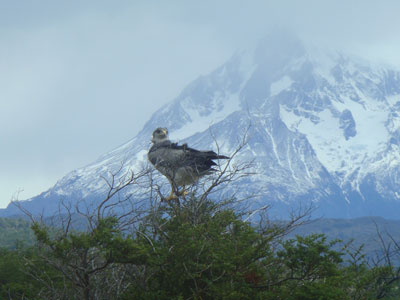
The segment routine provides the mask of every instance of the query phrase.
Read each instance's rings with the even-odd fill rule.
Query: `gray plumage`
[[[169,198],[173,197],[173,191],[177,191],[178,187],[193,184],[201,177],[212,173],[216,169],[212,168],[217,164],[212,160],[221,159],[230,159],[227,156],[219,155],[213,151],[201,151],[188,147],[187,144],[179,145],[170,141],[168,137],[168,130],[165,128],[158,128],[153,132],[153,136],[152,140],[153,144],[148,153],[148,159],[160,173],[167,177],[167,178],[171,184],[172,190]]]

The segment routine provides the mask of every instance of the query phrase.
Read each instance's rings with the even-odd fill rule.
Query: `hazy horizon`
[[[20,189],[19,199],[28,199],[48,189],[67,173],[89,163],[135,136],[154,112],[163,105],[174,99],[185,86],[200,75],[205,75],[226,61],[237,50],[255,43],[265,35],[279,28],[290,30],[307,40],[358,55],[364,58],[391,64],[400,68],[400,41],[398,37],[400,1],[353,1],[349,3],[345,1],[256,1],[246,5],[239,1],[228,1],[193,3],[174,1],[166,3],[121,1],[114,3],[103,1],[71,1],[67,3],[20,1],[0,1],[0,77],[0,123],[0,140],[2,144],[0,155],[0,207],[5,207]]]

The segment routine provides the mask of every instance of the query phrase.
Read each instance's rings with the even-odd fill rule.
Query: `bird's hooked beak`
[[[161,128],[163,135],[165,135],[167,137],[168,136],[168,132],[167,128]]]

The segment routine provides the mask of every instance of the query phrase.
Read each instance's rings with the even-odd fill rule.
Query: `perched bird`
[[[186,195],[185,186],[195,183],[202,176],[210,174],[217,169],[212,168],[217,164],[212,160],[219,159],[230,159],[227,156],[219,155],[213,151],[201,151],[190,148],[186,144],[180,145],[171,142],[168,137],[168,132],[167,128],[158,128],[153,132],[152,141],[153,145],[148,152],[148,158],[155,168],[168,179],[171,185],[171,194],[165,199],[168,200],[176,199],[181,195]],[[182,187],[182,191],[178,192],[178,187]]]

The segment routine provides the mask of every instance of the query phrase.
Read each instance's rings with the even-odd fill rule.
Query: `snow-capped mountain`
[[[307,45],[289,34],[276,34],[266,38],[253,49],[237,52],[231,59],[207,76],[201,76],[186,87],[177,98],[154,113],[141,132],[133,139],[89,165],[68,174],[49,190],[23,203],[27,209],[36,212],[56,207],[61,199],[79,199],[100,197],[105,190],[104,176],[120,167],[136,169],[145,162],[152,132],[158,126],[168,127],[172,140],[187,142],[191,146],[201,149],[215,149],[215,141],[219,142],[219,152],[230,155],[248,128],[248,143],[236,159],[247,161],[254,160],[255,175],[242,182],[246,189],[261,191],[261,202],[271,202],[278,213],[303,201],[313,201],[319,208],[319,214],[329,217],[353,217],[369,215],[376,215],[399,219],[400,193],[400,71],[374,64],[338,52],[321,50]],[[0,215],[9,215],[19,212],[11,205]]]

